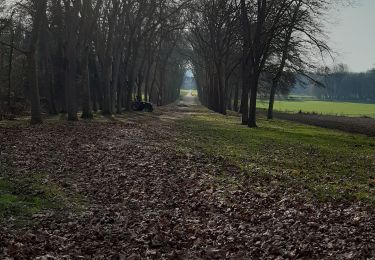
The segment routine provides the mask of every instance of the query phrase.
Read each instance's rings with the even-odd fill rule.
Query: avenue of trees
[[[68,120],[78,120],[78,111],[82,111],[82,118],[91,118],[95,110],[107,115],[129,110],[132,100],[137,96],[160,105],[170,103],[178,97],[181,83],[185,70],[185,60],[180,51],[183,46],[183,34],[186,22],[184,14],[188,1],[162,0],[26,0],[10,1],[0,0],[1,19],[0,24],[0,81],[1,114],[10,113],[15,109],[17,102],[24,98],[30,102],[32,123],[42,122],[41,114],[43,109],[50,114],[66,113]]]
[[[225,114],[227,109],[241,110],[242,116],[242,123],[252,127],[256,127],[256,106],[257,98],[260,93],[268,93],[270,102],[268,117],[272,119],[273,104],[276,93],[286,92],[296,81],[297,74],[319,85],[310,75],[315,72],[318,67],[318,60],[314,57],[329,57],[331,51],[325,42],[326,38],[322,22],[325,15],[333,3],[325,0],[230,0],[226,1],[214,0],[197,0],[191,11],[189,41],[192,47],[191,59],[198,85],[198,90],[201,102],[214,111]]]
[[[326,0],[19,0],[6,4],[4,0],[0,0],[0,81],[1,114],[14,110],[18,101],[23,98],[30,101],[32,122],[37,124],[43,120],[41,116],[43,109],[50,114],[66,113],[68,120],[77,120],[80,110],[83,118],[91,118],[94,111],[109,115],[130,109],[131,102],[137,95],[160,106],[177,100],[186,69],[190,65],[194,74],[201,103],[216,112],[225,114],[228,109],[242,112],[242,123],[251,127],[256,127],[256,104],[258,95],[269,96],[268,119],[273,118],[273,103],[277,94],[286,93],[302,78],[312,84],[325,85],[328,81],[315,78],[321,59],[330,58],[330,50],[326,43],[326,37],[323,24],[328,10],[335,4],[349,0],[334,1]],[[363,91],[352,95],[368,95]]]

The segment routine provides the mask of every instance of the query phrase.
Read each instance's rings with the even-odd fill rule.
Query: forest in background
[[[320,76],[315,76],[325,85],[321,87],[316,87],[315,85],[307,84],[296,84],[291,93],[295,95],[308,96],[315,97],[320,100],[341,101],[351,101],[369,103],[375,102],[375,69],[368,70],[367,72],[350,72],[347,65],[341,64],[331,68],[327,67],[321,69],[322,72]]]

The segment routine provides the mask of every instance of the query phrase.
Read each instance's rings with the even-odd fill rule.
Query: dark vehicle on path
[[[152,103],[148,102],[146,102],[142,101],[138,96],[137,99],[133,102],[131,107],[133,111],[140,111],[153,112],[153,107]]]

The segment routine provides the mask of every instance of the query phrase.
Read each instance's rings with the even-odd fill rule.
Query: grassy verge
[[[240,167],[255,180],[266,186],[274,185],[281,185],[287,188],[292,187],[297,190],[305,190],[315,198],[323,201],[330,200],[358,200],[375,203],[375,139],[357,135],[347,134],[342,132],[314,127],[280,120],[270,121],[259,119],[259,129],[250,129],[239,124],[239,117],[225,116],[208,113],[180,120],[177,124],[179,128],[185,135],[181,140],[181,145],[194,149],[198,149],[210,155],[219,155]]]

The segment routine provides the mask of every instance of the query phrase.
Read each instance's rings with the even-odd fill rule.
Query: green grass
[[[63,189],[56,184],[46,179],[46,176],[42,174],[31,174],[28,176],[16,176],[9,167],[6,167],[3,162],[0,166],[0,223],[5,220],[12,218],[17,225],[23,226],[30,222],[33,214],[39,213],[52,210],[55,211],[63,210],[78,204],[81,203],[76,195],[70,193],[69,198]]]
[[[342,132],[278,120],[270,121],[260,119],[258,124],[260,128],[252,129],[240,125],[238,117],[213,114],[207,114],[193,116],[178,122],[179,128],[187,134],[181,140],[181,146],[201,150],[210,155],[218,155],[239,166],[244,171],[265,187],[279,184],[287,189],[304,190],[313,197],[319,200],[358,200],[375,203],[375,139],[357,135],[347,134]]]
[[[185,96],[191,93],[193,96],[197,96],[198,92],[197,94],[197,90],[193,90],[181,89],[180,91],[180,95],[183,96]]]
[[[275,101],[275,110],[283,112],[292,112],[296,113],[300,111],[307,113],[314,113],[330,115],[347,116],[357,117],[366,116],[370,117],[375,118],[375,104],[354,103],[344,102],[315,101],[290,101],[287,100],[283,101]],[[258,108],[268,108],[268,101],[258,101]]]

